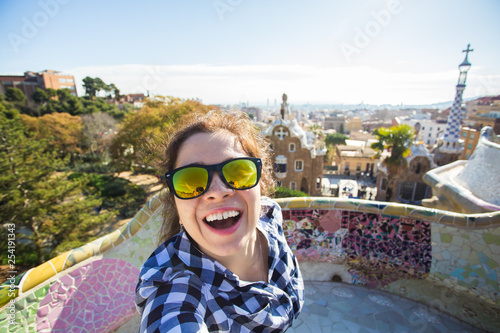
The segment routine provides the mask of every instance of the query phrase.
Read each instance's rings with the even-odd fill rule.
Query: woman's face
[[[175,201],[180,220],[187,232],[198,245],[203,252],[215,259],[220,259],[244,253],[253,237],[260,213],[260,198],[261,194],[259,185],[247,190],[234,190],[226,186],[218,173],[214,172],[208,190],[201,196],[193,199],[183,200],[175,197]],[[248,157],[232,133],[221,130],[214,133],[202,133],[194,134],[183,143],[179,151],[175,167],[176,168],[195,163],[208,165],[221,163],[227,160],[239,157]],[[224,220],[225,215],[229,217]]]

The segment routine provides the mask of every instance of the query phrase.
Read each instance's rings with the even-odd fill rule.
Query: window
[[[280,155],[276,157],[274,168],[276,176],[281,178],[286,177],[287,165],[287,160],[285,156],[281,155]]]
[[[468,144],[468,148],[469,150],[472,149],[472,144]]]
[[[356,166],[356,171],[361,171],[361,164],[359,161]]]
[[[303,162],[302,160],[299,160],[295,161],[295,171],[303,171]]]
[[[414,187],[414,183],[410,182],[403,182],[399,184],[399,188],[398,195],[400,199],[406,200],[410,201],[412,199]]]
[[[345,170],[349,170],[349,166],[350,166],[349,162],[346,162],[345,165]]]
[[[297,185],[296,182],[290,182],[290,188],[291,190],[295,190],[297,189]]]
[[[295,152],[296,147],[294,143],[290,143],[289,146],[289,151],[291,152]]]
[[[316,189],[320,189],[321,187],[321,181],[322,181],[321,177],[317,177],[316,182]]]
[[[275,166],[275,171],[279,173],[285,173],[286,171],[286,164],[280,164],[276,163]]]
[[[403,202],[408,203],[420,203],[422,199],[426,198],[428,193],[428,187],[425,183],[415,182],[400,182],[398,188],[398,199]]]
[[[419,174],[421,169],[421,164],[419,163],[418,162],[416,168],[415,173],[418,174]]]
[[[73,79],[66,79],[66,82],[69,83],[73,83],[74,82]]]
[[[470,135],[470,139],[474,139],[474,133],[471,133]]]
[[[59,82],[62,83],[66,83],[66,79],[62,78],[59,78]]]
[[[465,139],[467,136],[468,135],[464,132],[462,132],[462,135]]]
[[[382,181],[381,186],[381,190],[385,191],[386,189],[387,191],[387,186],[388,182],[387,178],[383,178]]]

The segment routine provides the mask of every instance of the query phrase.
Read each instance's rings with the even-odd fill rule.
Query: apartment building
[[[28,105],[33,104],[32,95],[36,90],[38,88],[45,90],[51,88],[56,90],[61,89],[69,89],[73,95],[77,96],[77,93],[74,76],[67,74],[63,74],[57,71],[51,70],[45,70],[41,72],[36,72],[28,71],[23,74],[25,75],[0,75],[0,93],[5,95],[7,88],[19,88],[26,96]]]
[[[350,175],[357,175],[363,173],[367,175],[375,176],[378,171],[377,166],[379,162],[379,159],[374,157],[376,153],[370,146],[372,141],[346,140],[346,145],[336,145],[336,152],[335,161],[337,168],[339,174]]]

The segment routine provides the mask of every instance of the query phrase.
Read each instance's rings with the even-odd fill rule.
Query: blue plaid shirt
[[[183,231],[173,237],[157,248],[144,264],[141,270],[136,291],[136,301],[137,307],[142,316],[140,332],[284,332],[299,314],[303,304],[304,296],[303,282],[296,259],[289,247],[283,234],[281,208],[271,199],[263,197],[259,229],[268,239],[269,255],[268,260],[269,270],[268,275],[269,283],[244,281],[213,259],[200,252],[191,242],[187,234]]]

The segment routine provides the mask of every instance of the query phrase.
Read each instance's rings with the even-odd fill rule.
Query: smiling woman
[[[245,114],[231,115],[221,111],[213,111],[205,115],[192,114],[166,144],[161,168],[166,171],[165,178],[168,190],[164,196],[165,205],[162,243],[142,266],[136,293],[136,304],[142,315],[141,332],[175,331],[190,332],[226,332],[285,331],[299,315],[303,302],[303,283],[297,262],[283,235],[281,208],[267,196],[273,184],[267,143]]]

